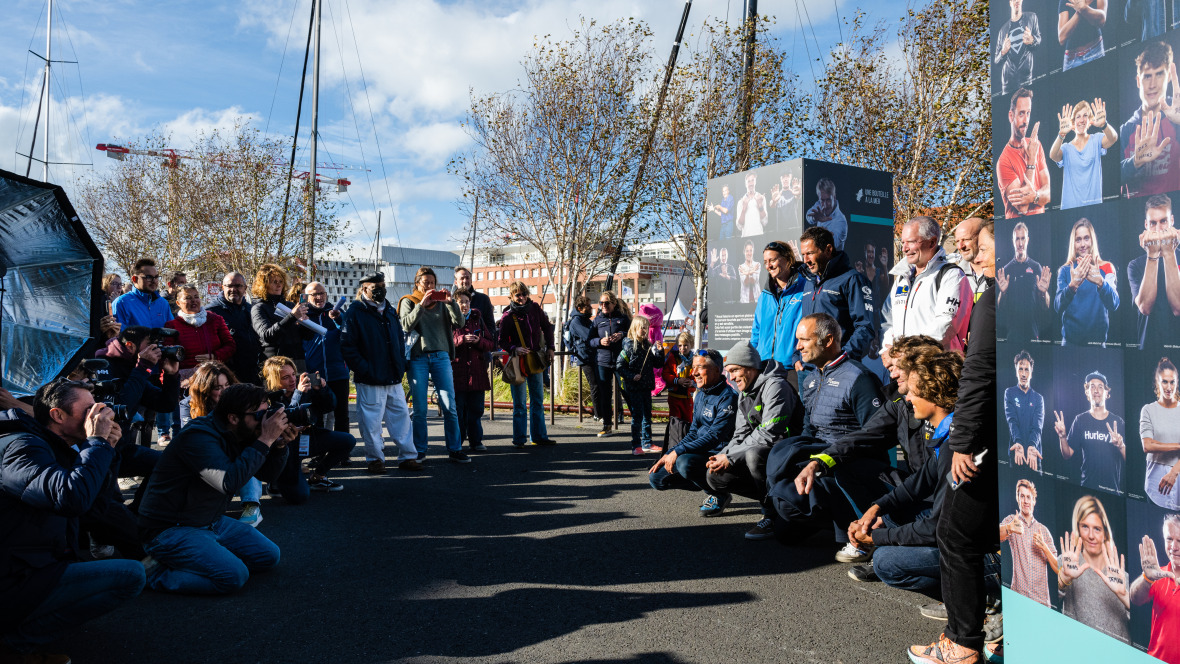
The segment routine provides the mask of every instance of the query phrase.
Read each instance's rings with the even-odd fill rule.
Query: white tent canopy
[[[682,321],[689,317],[689,311],[686,309],[681,301],[676,300],[672,311],[666,320],[671,321]]]

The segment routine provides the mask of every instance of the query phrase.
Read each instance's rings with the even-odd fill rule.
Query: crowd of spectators
[[[499,363],[513,399],[512,445],[553,446],[544,418],[544,375],[555,358],[554,326],[522,282],[510,286],[511,302],[498,317],[465,268],[456,269],[454,292],[441,289],[431,268],[419,269],[413,292],[392,303],[380,272],[362,279],[355,301],[331,303],[323,283],[294,281],[279,265],[263,264],[252,278],[230,271],[208,307],[183,273],[174,273],[162,290],[155,261],[145,258],[134,264],[127,293],[113,274],[102,282],[109,301],[108,338],[94,359],[39,389],[32,402],[0,413],[0,521],[10,550],[0,558],[4,624],[0,652],[13,661],[57,661],[39,650],[64,633],[150,588],[159,592],[217,595],[238,591],[250,576],[279,564],[280,548],[259,530],[263,490],[291,506],[306,503],[314,493],[344,490],[329,474],[351,463],[350,385],[355,387],[355,415],[367,473],[386,474],[386,446],[392,443],[398,471],[421,472],[430,451],[427,421],[429,397],[437,395],[448,461],[466,464],[487,448],[481,422],[492,362]],[[794,546],[829,532],[852,580],[878,581],[931,596],[922,612],[949,621],[941,639],[909,651],[912,662],[976,662],[1001,656],[995,483],[994,242],[991,223],[971,219],[956,230],[960,264],[945,256],[940,227],[929,217],[915,217],[902,228],[903,255],[879,315],[871,299],[874,290],[825,228],[809,228],[797,246],[773,240],[761,252],[766,284],[749,298],[756,311],[750,338],[726,350],[698,349],[687,331],[666,348],[658,315],[635,313],[611,291],[602,293],[596,316],[590,299],[578,296],[563,336],[571,361],[588,384],[600,437],[615,434],[622,400],[631,412],[630,455],[659,454],[646,473],[653,489],[701,492],[700,517],[723,515],[737,497],[756,502],[761,515],[744,537]],[[659,445],[653,436],[653,396],[665,396],[670,418]],[[860,360],[878,352],[891,380],[886,384]],[[120,478],[138,484],[129,503],[120,492]],[[242,516],[228,516],[236,495]]]

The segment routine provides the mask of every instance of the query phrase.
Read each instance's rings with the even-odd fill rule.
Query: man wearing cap
[[[1063,412],[1055,411],[1055,427],[1062,456],[1067,462],[1076,452],[1081,454],[1080,483],[1083,487],[1103,489],[1122,495],[1124,488],[1123,468],[1126,456],[1124,419],[1106,410],[1106,403],[1110,396],[1110,388],[1107,379],[1102,373],[1095,371],[1087,375],[1083,387],[1091,408],[1075,417],[1067,433]]]
[[[729,495],[715,491],[708,485],[706,462],[734,437],[737,394],[722,377],[723,360],[717,350],[701,350],[693,358],[691,373],[697,388],[693,405],[693,419],[689,430],[677,445],[665,453],[649,470],[649,481],[652,487],[658,490],[677,489],[705,491],[708,495],[700,510],[700,516],[715,516],[722,513],[729,500]]]
[[[399,447],[398,468],[402,470],[422,470],[412,438],[410,416],[401,382],[406,368],[404,334],[395,309],[387,303],[385,280],[381,272],[362,278],[358,297],[345,312],[340,340],[340,349],[347,365],[352,370],[357,393],[357,421],[364,441],[369,473],[385,473],[385,457],[381,426],[383,420],[387,432]]]
[[[766,460],[773,446],[778,442],[802,431],[803,408],[797,393],[788,381],[786,369],[776,364],[769,365],[769,371],[761,371],[762,361],[758,351],[747,341],[740,341],[727,353],[725,370],[738,390],[736,428],[730,441],[717,453],[709,457],[706,463],[708,485],[718,493],[719,501],[727,504],[732,493],[759,501],[762,505],[763,517],[745,536],[752,541],[773,538],[770,506],[766,502]]]

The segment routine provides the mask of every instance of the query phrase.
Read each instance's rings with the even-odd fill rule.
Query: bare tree
[[[259,264],[275,261],[298,269],[304,268],[306,208],[303,198],[308,192],[305,185],[293,184],[293,197],[286,217],[283,213],[287,169],[278,166],[284,162],[290,143],[263,137],[260,132],[239,120],[231,133],[217,130],[200,136],[184,160],[132,154],[107,171],[91,173],[78,183],[78,209],[109,260],[127,273],[138,258],[149,255],[162,263],[162,271],[183,270],[209,280],[231,270],[251,274]],[[319,196],[315,222],[316,248],[325,253],[338,244],[345,227],[336,220],[335,210],[338,204],[329,196]],[[161,153],[170,142],[167,136],[153,134],[127,146],[137,150]]]
[[[932,2],[907,14],[896,31],[901,56],[898,62],[887,48],[890,34],[884,25],[866,26],[861,12],[850,20],[851,38],[831,53],[825,75],[818,82],[818,93],[814,107],[815,122],[808,132],[818,153],[827,160],[893,172],[894,176],[894,202],[896,219],[905,220],[924,209],[936,208],[968,214],[991,198],[988,38],[988,4],[983,0],[960,2]],[[959,217],[948,213],[941,221],[949,228]]]
[[[655,199],[648,212],[657,233],[674,244],[692,276],[698,308],[704,304],[708,265],[707,252],[706,181],[738,170],[741,106],[740,92],[745,54],[741,26],[730,28],[720,20],[704,25],[701,38],[684,63],[675,71],[651,164]],[[770,18],[759,19],[751,100],[750,169],[775,163],[799,154],[805,116],[796,110],[806,106],[796,87],[797,77],[784,68],[785,55],[770,32],[772,25]],[[701,339],[702,321],[698,314],[693,335]]]
[[[570,300],[582,290],[582,279],[594,271],[606,247],[621,240],[617,232],[633,180],[646,123],[640,103],[642,89],[651,75],[648,27],[632,18],[603,25],[584,20],[567,42],[541,37],[522,63],[524,77],[513,91],[473,97],[465,125],[475,144],[471,151],[452,161],[449,169],[464,179],[464,192],[459,204],[478,224],[481,238],[506,238],[529,244],[548,268],[556,304],[558,329],[563,324]]]

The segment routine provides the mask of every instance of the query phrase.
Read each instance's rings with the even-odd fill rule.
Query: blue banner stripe
[[[851,214],[851,221],[855,223],[867,223],[880,225],[893,226],[895,221],[891,218],[883,218],[865,215]]]

